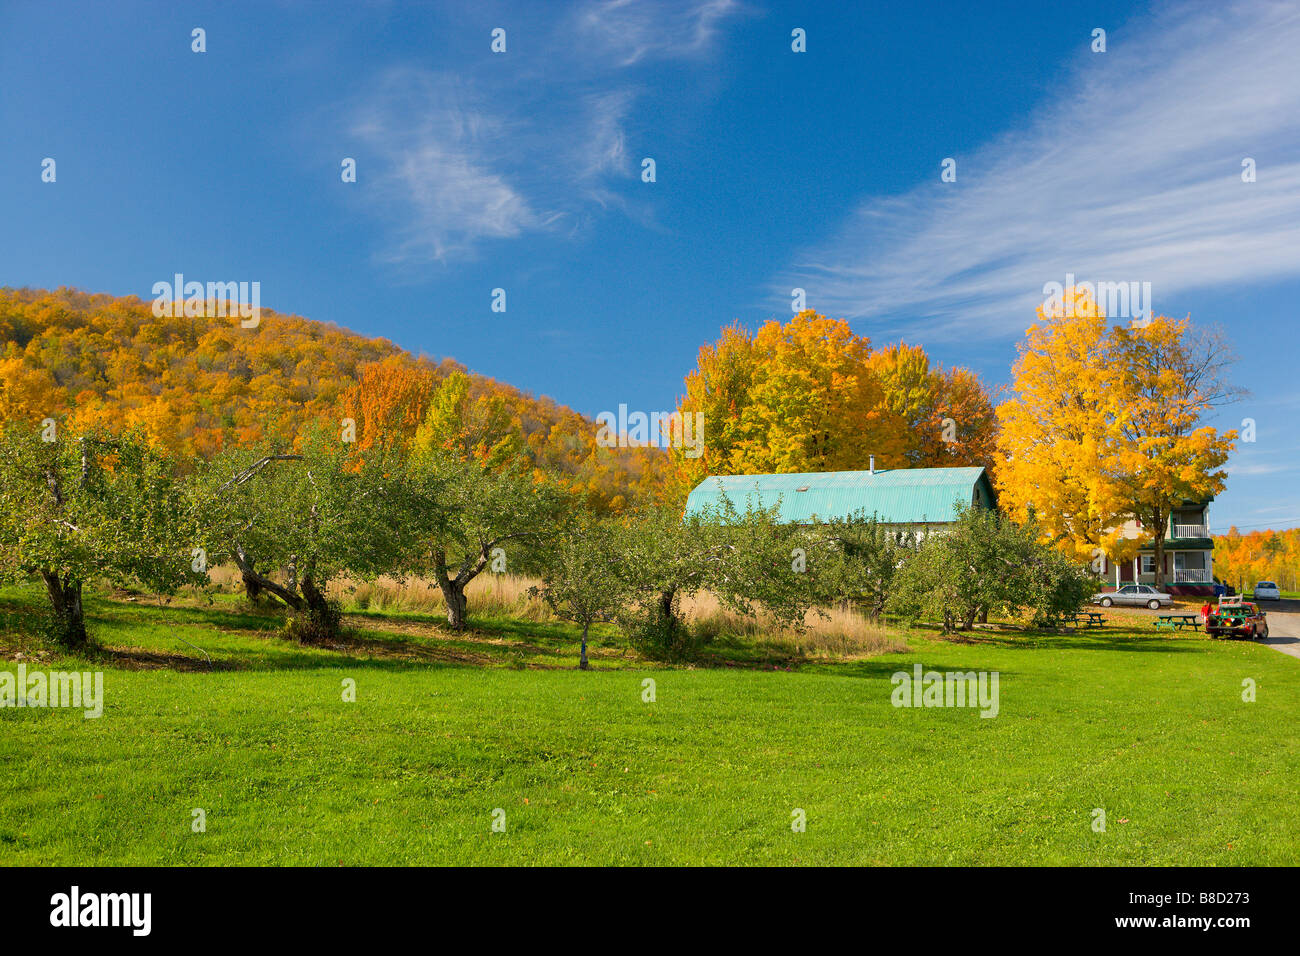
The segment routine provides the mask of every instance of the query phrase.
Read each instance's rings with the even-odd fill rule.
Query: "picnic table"
[[[1069,621],[1077,627],[1081,623],[1088,627],[1102,627],[1104,624],[1104,617],[1101,612],[1085,611],[1078,611],[1069,615]]]
[[[1189,627],[1199,631],[1200,625],[1198,614],[1163,614],[1158,616],[1156,624],[1157,628],[1180,629]]]

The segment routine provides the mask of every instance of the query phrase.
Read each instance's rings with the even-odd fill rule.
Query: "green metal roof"
[[[722,476],[710,476],[693,489],[687,500],[686,514],[698,514],[708,505],[717,510],[724,493],[741,512],[751,500],[756,507],[770,508],[779,502],[779,516],[783,521],[801,523],[847,517],[859,511],[889,524],[944,523],[955,519],[957,505],[970,505],[976,498],[985,507],[993,507],[995,499],[989,479],[981,466],[834,472]]]
[[[1166,552],[1177,550],[1211,550],[1215,547],[1212,538],[1171,538],[1164,541],[1163,548]],[[1154,542],[1139,546],[1139,552],[1154,552],[1155,548]]]

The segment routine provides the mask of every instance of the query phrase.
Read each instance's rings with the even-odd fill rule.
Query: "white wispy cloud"
[[[1275,462],[1277,463],[1253,462],[1255,463],[1229,464],[1226,470],[1229,475],[1233,477],[1257,476],[1292,473],[1296,470],[1293,464]]]
[[[445,260],[472,255],[482,243],[546,230],[575,231],[602,210],[615,208],[645,224],[654,218],[644,209],[620,196],[615,187],[639,174],[639,163],[629,154],[627,125],[642,90],[639,81],[627,75],[632,65],[690,58],[709,50],[725,17],[739,8],[735,0],[681,0],[669,4],[644,0],[584,0],[562,16],[534,24],[533,60],[526,53],[500,72],[433,70],[408,66],[392,66],[359,94],[348,111],[350,135],[373,160],[375,209],[393,228],[392,242],[380,257],[397,265]],[[561,71],[553,65],[557,50],[567,58]]]
[[[1300,135],[1299,8],[1294,3],[1241,2],[1230,5],[1182,8],[1111,34],[1106,53],[1083,52],[1059,94],[1020,128],[1007,131],[970,155],[957,155],[957,183],[939,182],[940,156],[912,191],[897,197],[867,199],[827,242],[801,256],[778,284],[783,292],[801,285],[818,311],[943,339],[971,334],[1017,335],[1030,323],[1046,282],[1064,282],[1067,271],[1081,280],[1150,281],[1156,311],[1171,294],[1194,288],[1290,277],[1300,274]],[[1243,183],[1241,161],[1248,156],[1257,161],[1257,182]]]
[[[722,20],[738,11],[740,5],[733,0],[596,0],[589,0],[577,9],[573,21],[579,41],[594,48],[593,52],[611,58],[620,65],[629,66],[648,59],[684,58],[695,56],[707,50],[713,42]]]
[[[1231,477],[1261,476],[1294,473],[1300,470],[1296,458],[1294,445],[1288,442],[1279,445],[1269,436],[1262,436],[1250,442],[1239,441],[1235,453],[1225,468]],[[1262,442],[1266,442],[1272,447],[1262,447]]]
[[[496,167],[508,149],[506,123],[490,114],[452,77],[420,70],[396,68],[386,72],[355,113],[350,133],[378,160],[374,192],[384,213],[397,223],[395,245],[384,254],[389,261],[440,260],[465,251],[483,238],[509,238],[540,227],[545,219]]]
[[[629,90],[616,90],[612,92],[591,94],[584,98],[583,111],[586,117],[586,135],[575,145],[578,173],[581,178],[596,177],[626,169],[628,159],[624,124],[635,95]]]

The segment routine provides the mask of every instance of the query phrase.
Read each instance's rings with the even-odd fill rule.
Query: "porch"
[[[1171,543],[1163,555],[1164,582],[1168,586],[1188,585],[1190,594],[1202,590],[1195,585],[1210,586],[1213,582],[1213,570],[1212,547],[1181,548]],[[1115,562],[1105,559],[1103,573],[1115,588],[1131,583],[1154,585],[1156,581],[1154,548],[1145,548],[1131,561]]]

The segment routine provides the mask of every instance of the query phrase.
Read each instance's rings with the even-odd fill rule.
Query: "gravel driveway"
[[[1300,601],[1284,599],[1280,601],[1263,601],[1258,604],[1267,616],[1270,637],[1259,642],[1270,646],[1283,653],[1300,658]]]

